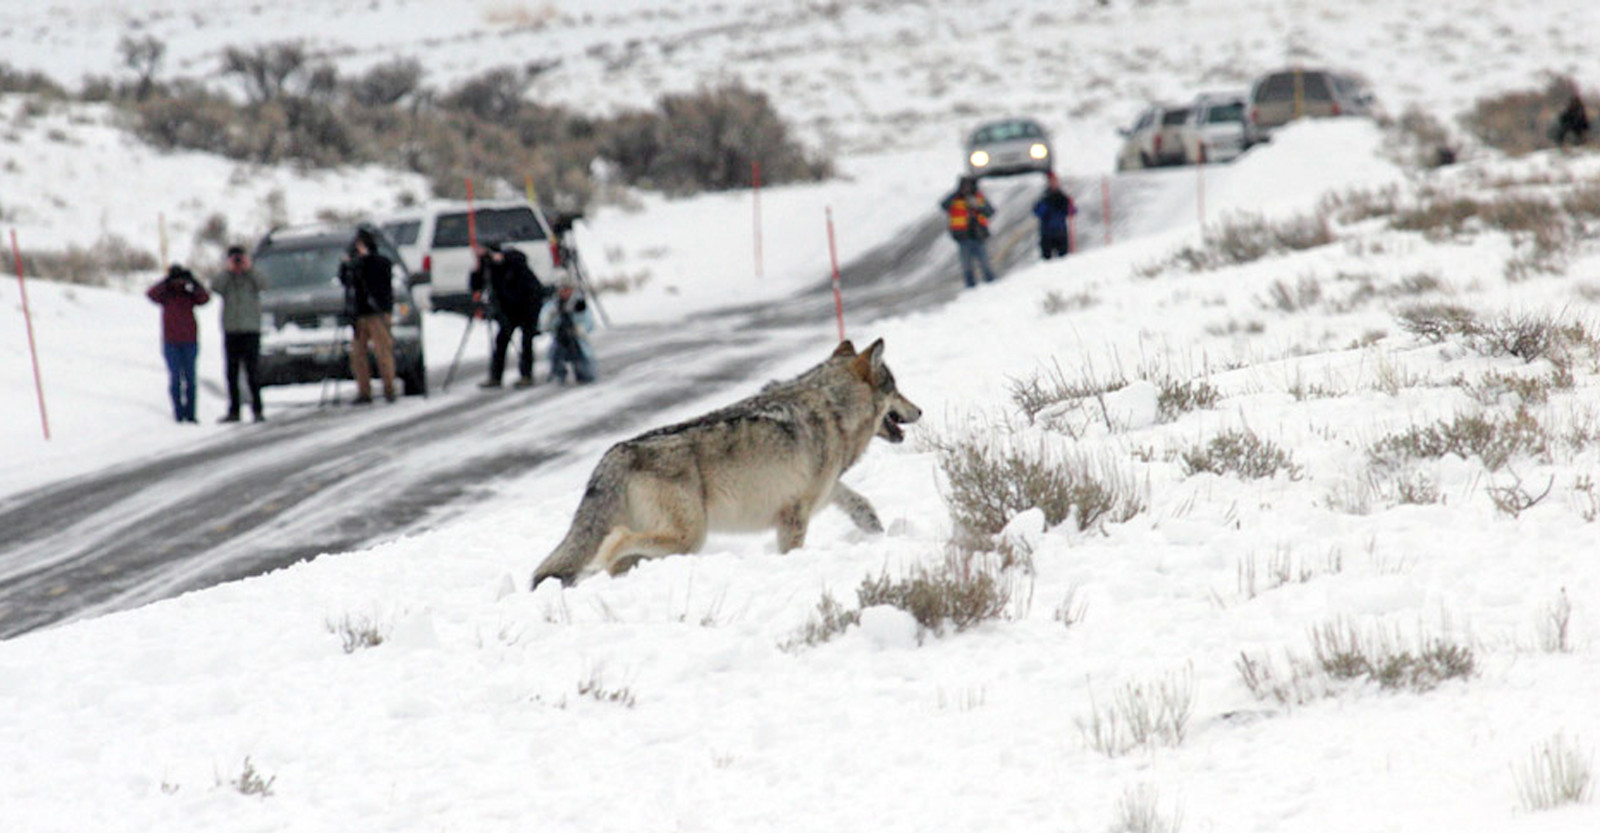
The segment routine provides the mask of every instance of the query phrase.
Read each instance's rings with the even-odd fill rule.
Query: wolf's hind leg
[[[867,533],[880,534],[885,530],[873,506],[864,496],[842,483],[835,483],[830,498],[830,502],[845,512],[857,528]]]
[[[705,538],[703,531],[697,535],[692,530],[680,529],[666,532],[646,533],[633,532],[620,527],[609,536],[597,555],[596,564],[614,577],[626,572],[642,560],[670,555],[691,553],[699,549]]]

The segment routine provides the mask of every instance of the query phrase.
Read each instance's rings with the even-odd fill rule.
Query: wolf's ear
[[[856,355],[856,351],[851,341],[843,339],[832,355],[833,358],[852,357]]]
[[[863,381],[870,385],[874,385],[877,374],[877,369],[883,365],[882,359],[883,343],[881,338],[876,340],[863,352],[855,356],[851,363],[851,370]]]

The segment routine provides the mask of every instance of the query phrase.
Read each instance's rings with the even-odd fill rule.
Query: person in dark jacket
[[[1591,124],[1584,104],[1580,96],[1575,91],[1559,117],[1556,130],[1555,141],[1558,146],[1564,146],[1569,136],[1573,139],[1574,144],[1583,145],[1587,140]]]
[[[534,337],[539,334],[539,314],[545,295],[544,288],[521,251],[492,241],[479,243],[475,250],[477,266],[468,278],[475,301],[487,304],[497,323],[497,331],[488,377],[479,387],[500,388],[513,333],[520,331],[519,379],[514,386],[521,388],[533,386]]]
[[[340,270],[340,280],[345,285],[346,314],[352,322],[353,332],[350,353],[351,370],[357,386],[357,395],[352,401],[353,406],[372,403],[369,351],[376,359],[386,401],[396,401],[395,366],[390,321],[393,304],[393,262],[379,252],[375,237],[368,228],[358,230],[351,243],[349,258]]]
[[[162,307],[163,354],[169,373],[169,392],[176,422],[196,423],[196,364],[198,349],[198,332],[193,309],[210,301],[210,293],[198,282],[190,271],[180,265],[173,264],[162,280],[149,288],[147,297]]]
[[[968,289],[976,286],[975,268],[981,268],[985,282],[994,282],[995,275],[986,250],[986,240],[989,235],[989,219],[994,211],[979,189],[977,178],[963,175],[958,182],[958,189],[941,200],[941,208],[947,213],[948,231],[958,245],[965,284]]]
[[[264,285],[259,275],[253,270],[250,257],[243,247],[235,245],[228,248],[225,269],[212,279],[211,290],[221,298],[226,376],[229,394],[229,410],[222,422],[239,422],[241,407],[241,392],[238,380],[242,371],[250,393],[254,421],[262,421],[264,417],[258,373],[262,314],[260,294]]]
[[[1033,211],[1039,221],[1039,234],[1041,257],[1046,260],[1056,256],[1066,256],[1070,249],[1069,220],[1078,211],[1072,198],[1063,191],[1056,174],[1049,173],[1047,189],[1035,204]]]

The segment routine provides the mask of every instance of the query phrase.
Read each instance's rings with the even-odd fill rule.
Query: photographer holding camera
[[[241,400],[238,377],[242,369],[250,391],[253,418],[257,422],[265,420],[258,376],[262,313],[260,295],[264,283],[253,269],[250,257],[242,246],[234,245],[227,250],[225,269],[213,278],[211,291],[221,297],[226,376],[229,394],[229,410],[222,422],[240,422]]]
[[[540,316],[541,328],[552,332],[554,336],[551,351],[551,380],[565,384],[567,380],[566,367],[571,364],[577,384],[587,384],[595,381],[595,369],[593,349],[586,335],[594,329],[595,323],[586,300],[569,280],[563,280],[555,296],[546,302]]]
[[[486,241],[476,244],[477,268],[470,274],[469,283],[475,301],[481,304],[487,289],[489,308],[498,325],[488,379],[479,386],[483,388],[501,388],[507,354],[514,331],[520,330],[519,379],[515,386],[523,389],[533,385],[534,337],[539,334],[539,311],[546,292],[522,252],[494,241]]]
[[[178,423],[196,423],[196,362],[198,350],[198,331],[193,309],[208,302],[211,296],[188,269],[174,263],[161,281],[150,287],[146,297],[162,307],[163,353],[169,373],[169,393]]]
[[[346,261],[340,267],[339,278],[345,287],[345,313],[352,323],[353,333],[349,356],[352,375],[356,382],[358,392],[351,405],[364,405],[372,402],[369,350],[376,359],[386,402],[396,402],[395,367],[390,321],[393,305],[393,262],[379,252],[372,230],[360,228],[351,243]]]

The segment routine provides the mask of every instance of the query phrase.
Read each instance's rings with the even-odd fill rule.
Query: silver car
[[[971,132],[966,143],[966,162],[968,175],[978,177],[1033,172],[1050,173],[1053,166],[1053,155],[1047,131],[1036,121],[1028,118],[1012,118],[982,124]]]

